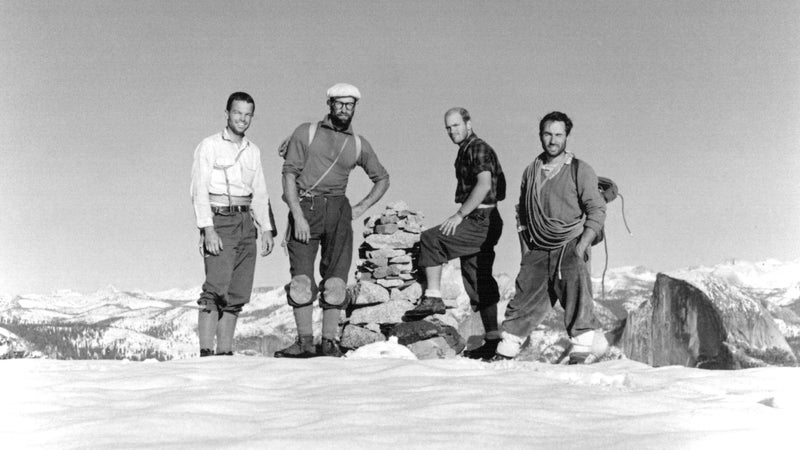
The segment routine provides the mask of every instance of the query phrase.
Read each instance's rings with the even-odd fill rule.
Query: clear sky
[[[0,153],[0,237],[0,293],[42,293],[65,288],[88,292],[106,285],[149,291],[197,286],[204,280],[189,192],[192,153],[201,139],[223,129],[225,102],[231,92],[243,89],[255,97],[256,113],[248,136],[262,148],[264,169],[280,229],[285,226],[288,209],[280,199],[280,160],[274,148],[299,124],[325,115],[325,90],[336,82],[350,82],[364,95],[355,115],[354,128],[371,142],[391,175],[391,189],[370,214],[399,199],[424,212],[430,226],[455,213],[453,160],[457,151],[443,129],[443,112],[452,105],[470,109],[475,131],[496,149],[507,176],[510,196],[499,208],[506,222],[494,271],[516,274],[520,258],[512,213],[522,171],[541,149],[537,136],[538,119],[551,110],[567,112],[575,123],[567,148],[620,185],[633,238],[624,231],[619,201],[608,205],[609,266],[643,265],[657,271],[718,263],[728,259],[797,259],[800,247],[800,2],[696,1],[429,2],[412,1],[321,2],[0,1]],[[258,262],[256,287],[288,282],[288,258],[279,250]],[[349,192],[353,203],[365,195],[371,184],[359,169],[352,176]],[[595,248],[595,272],[602,270],[603,250]]]

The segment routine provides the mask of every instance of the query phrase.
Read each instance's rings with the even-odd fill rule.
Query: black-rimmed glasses
[[[335,109],[350,111],[351,111],[355,108],[356,102],[342,102],[334,99],[333,103],[332,103]]]

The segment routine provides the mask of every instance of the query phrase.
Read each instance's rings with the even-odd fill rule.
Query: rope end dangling
[[[625,214],[625,204],[624,197],[621,193],[617,193],[618,197],[620,197],[621,201],[622,215],[624,224],[626,228],[626,229],[630,236],[633,236],[633,234],[628,226]]]

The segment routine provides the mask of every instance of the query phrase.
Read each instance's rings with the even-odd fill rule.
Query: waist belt
[[[214,214],[225,215],[229,215],[235,213],[242,212],[246,212],[250,211],[250,205],[235,205],[233,206],[211,206],[211,209]]]

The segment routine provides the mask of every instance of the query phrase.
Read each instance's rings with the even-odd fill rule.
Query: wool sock
[[[440,290],[426,289],[424,295],[426,297],[437,297],[441,299],[442,295]]]
[[[300,307],[295,307],[293,311],[297,328],[297,334],[300,336],[313,336],[313,305],[308,304]]]
[[[235,329],[238,317],[238,314],[226,311],[223,311],[217,325],[216,335],[217,341],[217,346],[216,350],[217,354],[232,352],[232,348]]]
[[[340,309],[323,309],[322,337],[325,339],[335,340],[339,330],[339,321],[341,313]]]

